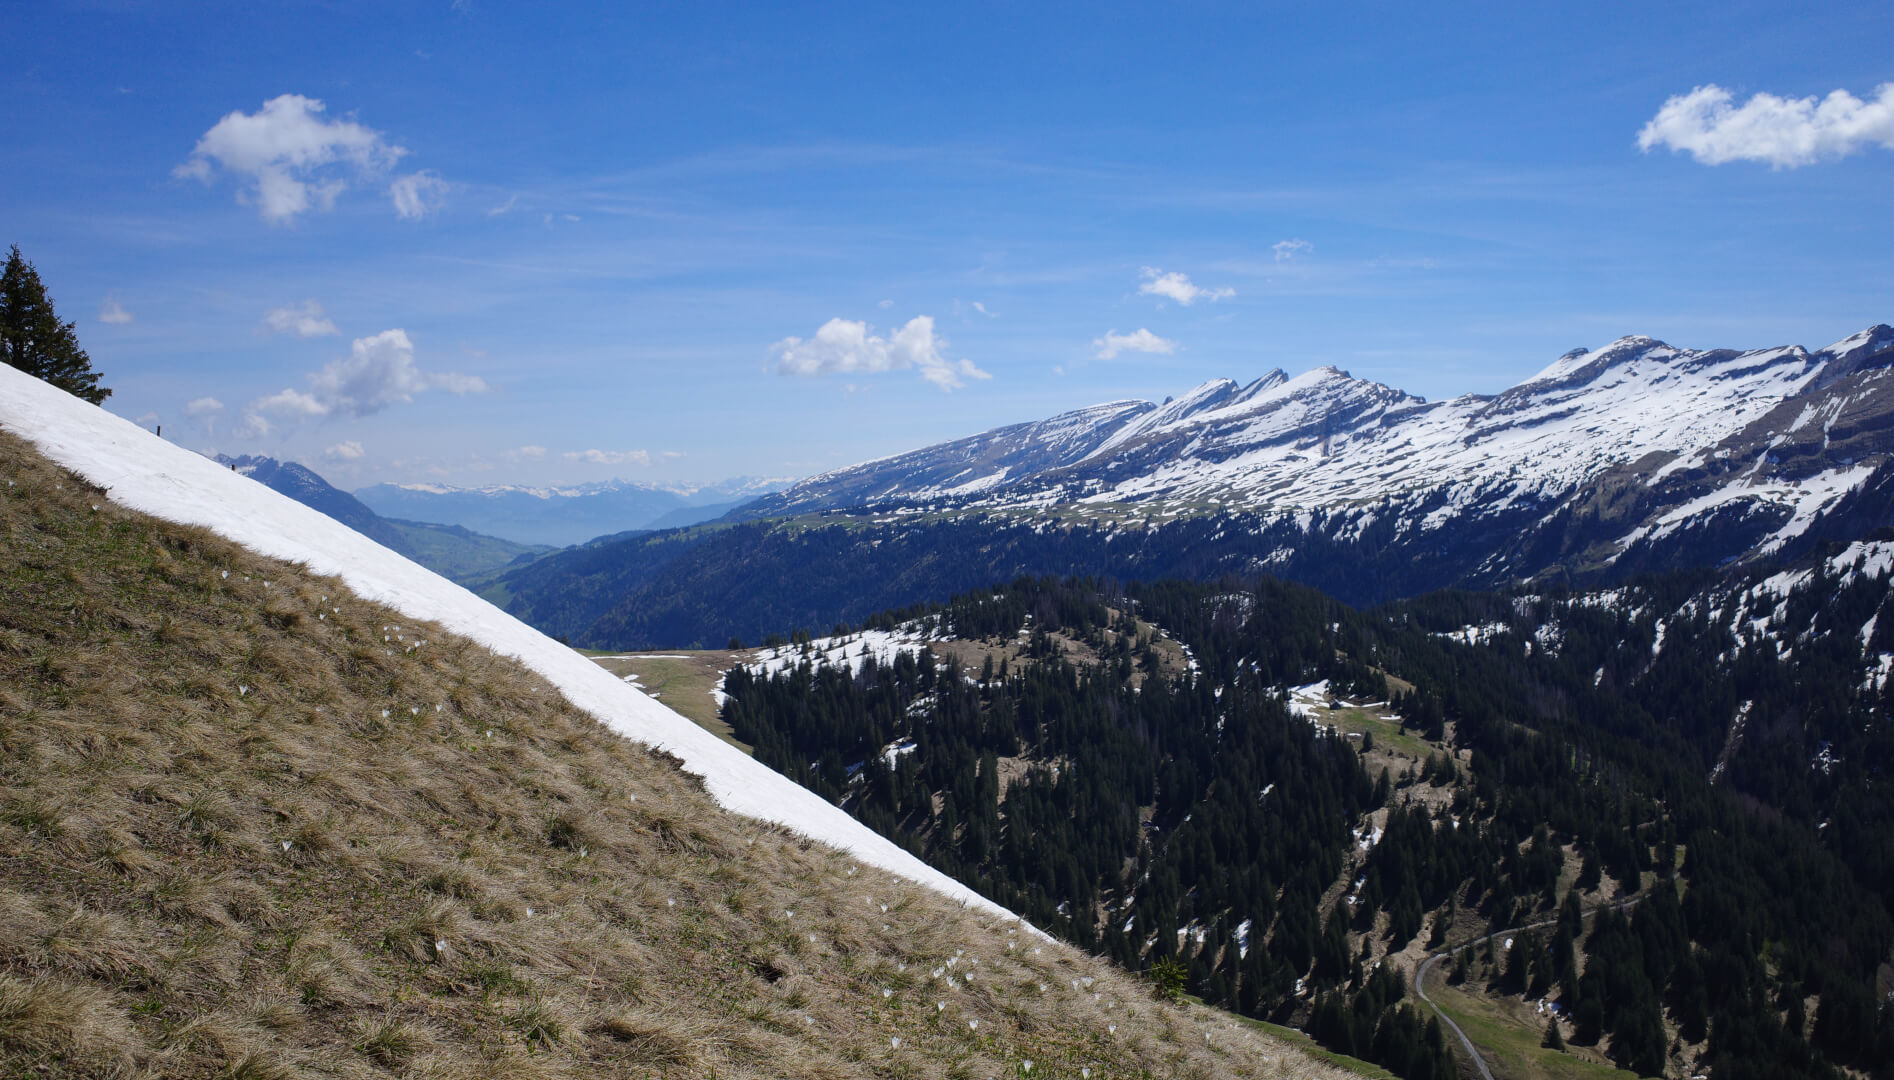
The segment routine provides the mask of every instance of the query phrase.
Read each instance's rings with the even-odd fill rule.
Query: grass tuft
[[[29,1060],[70,1056],[93,1063],[125,1058],[135,1045],[134,1031],[106,992],[92,986],[46,977],[28,980],[0,973],[0,1045],[16,1063],[16,1054]]]
[[[665,1069],[688,1069],[696,1066],[694,1048],[702,1034],[671,1016],[634,1012],[626,1012],[603,1019],[593,1027],[594,1032],[618,1044],[623,1060],[634,1067]]]
[[[393,1070],[401,1069],[417,1056],[431,1048],[435,1041],[425,1030],[416,1025],[389,1015],[360,1019],[355,1022],[360,1038],[353,1048],[381,1066]]]

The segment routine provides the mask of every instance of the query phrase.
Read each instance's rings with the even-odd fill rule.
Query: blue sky
[[[465,3],[51,3],[7,7],[8,37],[35,45],[0,69],[2,243],[19,243],[116,392],[110,406],[194,447],[301,458],[347,487],[385,479],[480,483],[794,476],[1100,400],[1176,394],[1205,379],[1332,365],[1430,397],[1493,391],[1525,378],[1567,349],[1637,332],[1691,347],[1820,346],[1894,315],[1894,90],[1894,5],[1676,5],[1215,5],[528,5]]]

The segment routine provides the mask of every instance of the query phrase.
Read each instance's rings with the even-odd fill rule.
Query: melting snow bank
[[[442,577],[394,553],[323,514],[9,366],[0,363],[0,426],[32,443],[43,455],[103,488],[121,505],[168,521],[203,527],[265,556],[306,565],[313,573],[337,576],[363,598],[395,608],[412,619],[435,622],[490,649],[515,658],[547,680],[573,704],[623,736],[679,757],[721,806],[743,815],[779,824],[974,907],[1017,920],[1015,915],[925,864],[817,796],[747,756],[589,660]]]
[[[1484,645],[1501,635],[1511,633],[1511,628],[1507,623],[1491,622],[1485,624],[1469,625],[1455,631],[1437,632],[1433,636],[1453,640],[1466,645]]]
[[[1328,680],[1324,679],[1314,683],[1289,688],[1288,710],[1295,716],[1312,720],[1327,713],[1327,706],[1331,699]]]

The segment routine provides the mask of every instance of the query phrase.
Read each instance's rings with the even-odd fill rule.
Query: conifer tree
[[[0,278],[0,360],[96,405],[102,403],[113,391],[98,386],[99,373],[92,370],[89,358],[78,343],[73,322],[60,322],[34,266],[23,258],[17,245],[13,245]]]

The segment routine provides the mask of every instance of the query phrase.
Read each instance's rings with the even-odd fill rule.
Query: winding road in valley
[[[1482,1080],[1496,1080],[1482,1056],[1472,1041],[1456,1022],[1427,995],[1424,984],[1430,970],[1440,961],[1497,938],[1516,935],[1558,924],[1558,918],[1553,918],[1495,931],[1459,945],[1447,948],[1428,956],[1415,970],[1412,980],[1414,993],[1428,1005],[1461,1042],[1475,1066]],[[1595,907],[1582,913],[1581,920],[1590,918],[1600,911],[1608,909],[1623,911],[1635,905],[1643,896],[1638,895]]]

